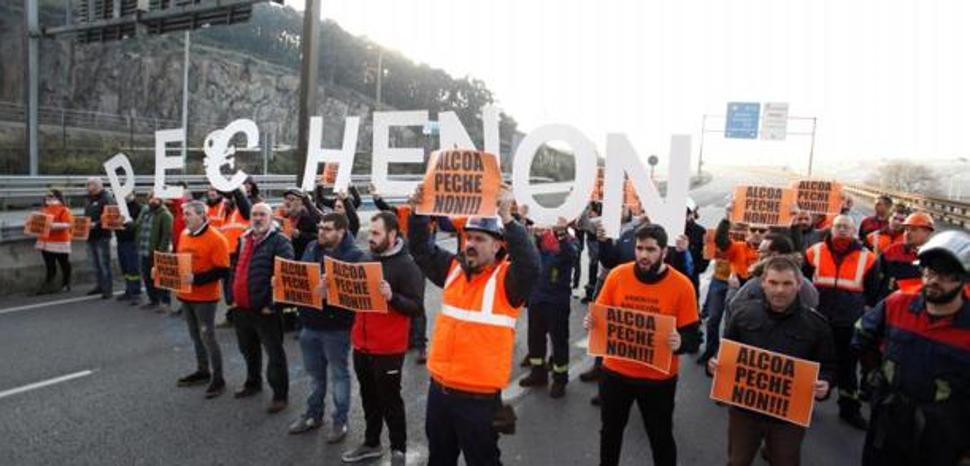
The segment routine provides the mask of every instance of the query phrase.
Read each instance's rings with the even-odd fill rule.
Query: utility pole
[[[377,74],[376,85],[376,108],[379,112],[382,108],[382,83],[384,71],[383,68],[383,50],[381,46],[377,46],[378,54]]]
[[[817,122],[817,117],[812,117],[812,125],[811,141],[809,159],[807,175],[808,177],[812,176],[813,167],[814,151],[816,134]]]
[[[301,41],[301,57],[300,90],[298,118],[298,132],[297,153],[295,159],[297,163],[297,186],[302,186],[303,178],[303,169],[306,165],[308,146],[310,111],[316,100],[318,69],[318,54],[320,19],[320,0],[305,0],[304,20]]]
[[[184,133],[181,150],[181,156],[184,162],[187,158],[187,148],[189,135],[188,124],[188,108],[189,90],[188,81],[190,62],[190,31],[186,30],[184,36],[184,49],[183,72],[183,92],[182,97],[181,122],[182,129]]]
[[[39,169],[39,138],[38,134],[39,54],[39,41],[41,33],[39,23],[38,0],[24,0],[24,18],[25,24],[24,35],[25,65],[24,86],[26,139],[28,150],[29,175],[37,177]]]

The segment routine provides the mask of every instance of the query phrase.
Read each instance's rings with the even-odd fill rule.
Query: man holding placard
[[[233,317],[239,348],[246,362],[247,375],[244,387],[235,394],[236,398],[248,397],[262,390],[262,349],[268,355],[267,379],[273,391],[272,401],[267,410],[271,415],[285,409],[288,401],[288,389],[289,383],[286,358],[283,346],[283,324],[281,308],[273,304],[272,287],[275,258],[293,259],[293,248],[289,240],[275,228],[272,218],[272,209],[267,203],[256,203],[250,211],[250,229],[240,237],[235,263],[233,264],[234,276],[232,281],[235,310]]]
[[[791,393],[797,389],[790,384],[805,383],[812,384],[808,390],[817,400],[827,397],[836,375],[836,358],[832,333],[824,317],[812,309],[804,306],[799,299],[799,289],[803,279],[797,263],[789,257],[775,256],[766,261],[761,282],[763,290],[762,300],[744,300],[736,307],[724,333],[724,339],[820,364],[818,380],[797,379],[784,370],[772,373],[768,364],[755,363],[768,358],[753,358],[740,364],[733,373],[719,372],[719,358],[713,358],[708,363],[708,369],[719,377],[733,381],[766,380],[773,383],[760,384],[761,393],[775,395],[787,405],[801,400],[791,400]],[[774,417],[753,411],[741,401],[729,410],[728,453],[730,466],[746,466],[752,463],[763,440],[765,440],[768,463],[775,466],[800,464],[800,449],[806,428],[782,418],[785,410],[777,409]],[[734,389],[736,394],[742,393],[748,386]],[[738,395],[739,401],[749,398]]]
[[[223,376],[221,352],[215,334],[215,315],[217,303],[220,297],[220,283],[230,272],[229,250],[226,240],[222,234],[208,224],[205,204],[200,201],[189,201],[182,206],[186,228],[182,233],[176,253],[191,254],[192,274],[183,278],[192,285],[191,291],[178,293],[177,297],[181,301],[190,336],[193,342],[197,361],[197,371],[179,379],[177,385],[186,387],[211,382],[205,394],[207,398],[216,397],[224,391],[225,384]]]
[[[831,231],[824,241],[814,245],[806,251],[806,260],[803,267],[805,276],[810,277],[819,293],[819,312],[827,318],[831,327],[838,357],[838,378],[840,418],[860,430],[867,429],[867,423],[861,412],[861,403],[859,398],[858,361],[849,346],[853,332],[853,326],[869,306],[876,305],[879,288],[879,278],[874,266],[876,257],[854,237],[856,229],[853,219],[847,215],[840,215],[834,218]]]
[[[149,301],[141,307],[145,309],[155,309],[159,312],[166,312],[170,302],[170,295],[168,290],[156,288],[150,273],[152,269],[155,252],[169,252],[172,248],[172,236],[173,218],[161,199],[156,196],[154,192],[150,192],[148,202],[137,217],[135,225],[135,231],[142,277]]]
[[[336,306],[329,302],[323,302],[323,309],[300,307],[298,312],[301,326],[299,340],[305,368],[311,378],[312,389],[307,401],[307,410],[288,427],[291,434],[297,434],[316,429],[322,425],[327,391],[328,369],[334,407],[331,430],[327,438],[327,443],[338,443],[346,437],[348,430],[347,424],[350,405],[350,374],[349,369],[350,333],[355,317],[353,312]],[[318,226],[317,240],[308,245],[301,261],[322,264],[327,257],[345,262],[361,262],[366,255],[354,243],[353,235],[349,234],[349,222],[344,214],[332,212],[324,215]]]
[[[630,346],[646,346],[650,352],[672,352],[668,361],[655,361],[654,366],[632,360],[640,357],[604,356],[600,389],[601,406],[600,465],[619,465],[624,432],[632,403],[638,405],[650,442],[654,464],[660,466],[673,466],[677,464],[676,446],[673,435],[673,411],[680,354],[696,351],[699,344],[699,320],[695,292],[689,278],[663,262],[667,252],[667,233],[660,225],[646,223],[636,229],[635,261],[617,266],[608,275],[596,300],[597,305],[621,308],[620,323],[614,323],[608,318],[603,321],[588,314],[585,323],[590,332],[633,334]],[[636,332],[636,328],[653,328],[658,317],[673,321],[665,338]]]
[[[110,256],[110,243],[112,234],[111,230],[104,228],[101,221],[105,206],[114,204],[113,196],[104,188],[102,180],[97,177],[92,177],[87,180],[86,186],[88,194],[84,215],[91,218],[91,227],[87,242],[89,257],[95,272],[97,283],[96,287],[89,291],[87,295],[94,295],[101,294],[103,299],[109,299],[112,294],[112,276]]]
[[[457,256],[438,247],[429,236],[429,216],[415,215],[410,216],[408,245],[422,271],[436,285],[443,288],[442,308],[436,319],[427,367],[431,375],[425,424],[429,445],[429,465],[456,465],[460,454],[468,464],[500,464],[497,432],[493,425],[499,413],[501,419],[508,421],[510,408],[501,406],[500,392],[509,382],[515,338],[515,324],[522,307],[530,294],[539,271],[538,253],[526,230],[512,215],[512,193],[508,186],[501,185],[498,196],[498,217],[472,217],[464,227],[466,238],[463,248]],[[410,199],[413,208],[424,200],[424,189],[420,185]]]
[[[342,458],[344,462],[355,462],[382,456],[381,439],[383,424],[387,425],[390,441],[392,466],[404,465],[407,440],[406,433],[405,405],[401,395],[401,381],[404,356],[408,348],[411,318],[424,313],[424,276],[407,249],[404,239],[400,237],[397,219],[393,213],[384,210],[371,218],[369,243],[371,260],[382,264],[383,279],[380,283],[380,293],[388,303],[388,313],[362,312],[356,315],[352,333],[354,367],[359,385],[366,426],[364,443],[357,448],[344,454]]]

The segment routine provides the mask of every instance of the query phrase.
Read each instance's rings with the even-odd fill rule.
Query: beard
[[[371,241],[370,244],[370,248],[373,253],[380,254],[386,252],[390,248],[390,244],[389,239],[385,237],[385,238],[382,242],[378,243]]]
[[[636,266],[638,272],[644,277],[648,279],[656,279],[659,275],[659,270],[662,264],[662,260],[659,260],[649,266],[645,266],[638,260]]]
[[[960,286],[946,293],[937,287],[933,287],[933,289],[939,289],[940,293],[932,295],[927,291],[931,288],[929,287],[924,287],[923,292],[924,297],[927,302],[935,304],[946,304],[951,302],[960,296],[963,291],[963,286]]]

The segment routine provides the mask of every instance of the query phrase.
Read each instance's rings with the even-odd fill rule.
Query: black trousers
[[[552,345],[553,364],[557,370],[553,372],[564,374],[569,361],[569,323],[570,305],[567,297],[565,301],[558,303],[539,301],[530,301],[528,309],[528,352],[530,360],[540,360],[540,364],[532,361],[533,365],[544,364],[547,352],[546,335],[548,335]]]
[[[467,466],[492,466],[501,465],[498,443],[499,435],[491,425],[501,404],[497,393],[493,396],[476,396],[472,397],[452,392],[431,380],[428,397],[425,428],[428,439],[429,457],[427,465],[432,466],[457,466],[459,455],[463,456]]]
[[[798,425],[750,412],[737,408],[730,408],[729,413],[728,442],[728,466],[748,466],[752,464],[763,441],[765,442],[768,456],[768,463],[773,466],[800,466],[800,450],[806,429]]]
[[[392,450],[406,451],[406,421],[405,408],[401,392],[401,382],[404,354],[390,355],[372,355],[354,350],[353,355],[354,367],[358,381],[366,425],[365,436],[365,445],[375,448],[381,444],[381,436],[384,424],[387,425]]]
[[[281,315],[277,312],[267,315],[254,310],[240,309],[233,313],[233,322],[237,337],[239,348],[246,362],[247,370],[246,386],[255,387],[261,387],[262,383],[261,371],[262,367],[262,350],[266,351],[268,358],[266,377],[274,393],[273,399],[286,401],[288,397],[288,374],[286,357],[283,345],[283,324]]]
[[[46,251],[41,251],[45,266],[46,271],[45,278],[45,284],[52,284],[56,273],[56,265],[59,264],[62,272],[62,278],[61,287],[70,285],[72,269],[70,262],[68,253],[57,253]]]
[[[672,431],[672,418],[677,380],[652,382],[648,381],[633,380],[605,369],[600,381],[601,411],[600,454],[600,465],[605,466],[619,465],[624,432],[633,402],[637,404],[650,442],[654,466],[676,466],[676,445]]]
[[[837,377],[837,383],[839,396],[838,403],[842,413],[859,412],[861,405],[858,396],[859,379],[858,374],[858,358],[852,350],[850,345],[854,329],[850,326],[832,326],[833,335],[838,362]]]

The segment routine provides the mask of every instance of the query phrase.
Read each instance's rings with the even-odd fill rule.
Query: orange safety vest
[[[510,266],[510,261],[502,261],[468,278],[457,261],[453,259],[443,291],[442,307],[435,323],[427,366],[432,377],[437,383],[454,389],[478,393],[495,393],[507,386],[510,376],[515,337],[515,324],[522,307],[514,307],[507,301],[504,282]]]
[[[878,230],[867,235],[867,241],[872,247],[872,252],[878,256],[888,249],[893,244],[903,242],[903,234],[894,235],[888,234]]]
[[[210,226],[219,229],[224,224],[226,220],[225,215],[225,205],[224,201],[212,206],[207,206],[207,215]]]
[[[825,242],[820,242],[809,248],[806,252],[807,261],[813,265],[815,270],[812,282],[818,287],[834,288],[854,292],[863,292],[865,275],[874,266],[875,256],[871,251],[864,249],[854,251],[846,257],[836,271],[836,263],[832,254]]]
[[[230,254],[235,254],[238,245],[239,239],[242,235],[250,226],[250,221],[243,218],[237,207],[228,217],[225,223],[219,229],[227,241],[229,248]]]

